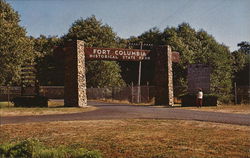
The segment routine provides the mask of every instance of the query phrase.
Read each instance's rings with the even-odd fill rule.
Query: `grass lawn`
[[[135,158],[140,157],[144,158],[153,157],[181,157],[179,158],[191,157],[250,157],[250,126],[244,126],[205,122],[177,120],[146,120],[129,119],[127,120],[106,120],[84,121],[54,122],[17,124],[7,125],[1,125],[0,132],[0,142],[6,142],[24,140],[28,138],[34,138],[38,139],[49,147],[57,147],[61,145],[69,146],[82,147],[92,150],[98,150],[102,153],[104,157],[124,157]]]
[[[250,104],[246,104],[234,105],[233,104],[229,105],[224,104],[224,105],[205,107],[200,108],[194,107],[181,107],[181,105],[179,104],[177,104],[173,107],[176,108],[187,109],[191,110],[206,111],[220,112],[231,113],[248,114],[250,114]],[[131,103],[127,101],[111,100],[107,99],[105,100],[91,100],[94,101],[108,103],[128,104],[130,105],[139,106],[152,106],[158,108],[156,107],[164,108],[164,107],[168,108],[172,108],[171,106],[161,105],[153,105],[153,102],[147,103],[138,103],[140,104],[135,103]]]
[[[40,107],[35,108],[31,108],[15,107],[10,102],[9,106],[7,102],[0,102],[0,116],[15,116],[32,115],[40,115],[55,114],[74,113],[78,112],[82,112],[91,111],[96,109],[98,108],[92,107],[81,108],[75,107],[64,107],[63,104],[65,104],[61,101],[55,101],[51,100],[53,101],[49,101],[49,107],[47,108],[38,108]]]
[[[200,108],[192,107],[179,107],[179,108],[192,110],[207,111],[219,112],[232,113],[249,114],[250,114],[250,105],[248,104],[244,104],[240,105],[222,105],[218,106],[204,107]]]

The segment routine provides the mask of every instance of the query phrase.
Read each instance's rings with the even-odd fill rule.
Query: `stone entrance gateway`
[[[83,107],[87,106],[86,84],[85,65],[85,60],[123,60],[132,61],[151,60],[155,63],[154,80],[154,84],[157,88],[155,99],[155,105],[173,105],[173,86],[172,61],[178,60],[178,55],[173,55],[170,46],[158,46],[154,47],[151,51],[147,50],[111,48],[84,48],[84,42],[79,40],[70,42],[66,43],[64,48],[65,60],[65,70],[64,93],[64,102],[65,106],[70,106]]]

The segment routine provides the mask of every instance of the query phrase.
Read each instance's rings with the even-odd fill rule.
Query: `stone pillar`
[[[82,107],[87,106],[86,84],[85,65],[84,43],[83,41],[77,40],[75,41],[66,43],[65,46],[64,50],[65,54],[65,70],[64,91],[64,102],[65,106]]]
[[[172,56],[171,47],[169,46],[159,46],[154,48],[152,53],[154,54],[155,66],[155,71],[154,80],[156,88],[156,93],[155,104],[158,105],[168,105],[172,106],[174,104],[173,99],[173,82],[172,63]]]

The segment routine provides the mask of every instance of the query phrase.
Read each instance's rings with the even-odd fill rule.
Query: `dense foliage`
[[[54,51],[55,48],[62,43],[60,38],[54,37],[47,37],[43,35],[39,35],[41,36],[37,38],[30,38],[32,39],[34,43],[34,47],[36,54],[36,62],[37,76],[40,85],[51,85],[53,86],[64,85],[64,57],[62,51],[59,55],[59,53]]]
[[[189,64],[200,63],[205,64],[211,66],[213,70],[211,77],[211,90],[212,94],[217,94],[222,101],[229,101],[232,87],[232,71],[233,73],[231,55],[229,49],[224,45],[219,43],[210,35],[206,31],[202,30],[196,31],[195,29],[191,28],[189,24],[184,23],[175,28],[176,27],[167,28],[162,32],[155,28],[149,30],[144,33],[137,38],[132,38],[131,41],[141,41],[145,43],[151,43],[155,45],[171,45],[172,50],[176,51],[180,53],[180,62],[173,65],[174,80],[174,84],[176,88],[181,89],[178,95],[185,94],[187,89],[187,67]],[[147,78],[147,76],[144,77]]]
[[[72,25],[68,32],[63,38],[64,41],[74,40],[79,39],[77,40],[82,40],[85,42],[85,46],[88,47],[103,47],[103,48],[107,47],[111,48],[114,47],[118,47],[118,41],[121,41],[120,40],[113,31],[111,27],[107,25],[103,25],[101,21],[99,21],[93,16],[92,16],[84,20],[85,19],[82,19],[76,20]],[[123,86],[124,82],[121,76],[120,71],[120,67],[118,63],[114,61],[87,61],[86,64],[87,73],[86,71],[87,81],[87,87],[95,87],[116,86]]]
[[[234,76],[234,82],[238,85],[250,86],[250,50],[250,43],[248,42],[242,42],[237,45],[240,47],[240,48],[232,53],[233,64]]]
[[[82,148],[75,149],[75,148],[66,147],[62,146],[55,148],[51,148],[46,147],[41,143],[37,140],[33,139],[29,139],[17,143],[15,144],[8,143],[2,144],[0,144],[0,157],[3,158],[102,158],[101,154],[97,151],[90,151],[86,149]]]
[[[20,21],[18,13],[14,11],[10,5],[3,0],[0,0],[0,66],[0,85],[15,85],[20,84],[20,75],[21,65],[32,62],[34,56],[33,49],[33,44],[31,40],[27,37],[26,36],[26,32],[24,28],[20,26],[19,25],[19,21]]]
[[[238,44],[239,50],[230,53],[228,47],[217,42],[213,37],[203,30],[196,30],[186,23],[182,23],[177,27],[168,27],[161,31],[156,28],[150,29],[139,36],[126,39],[119,38],[113,31],[111,27],[98,20],[93,16],[86,19],[81,18],[75,21],[70,28],[67,34],[60,38],[54,37],[46,37],[42,35],[38,38],[26,37],[25,29],[19,26],[19,15],[4,0],[0,0],[0,66],[0,85],[16,84],[20,84],[20,72],[21,66],[25,63],[36,62],[38,71],[37,73],[39,81],[41,85],[64,85],[63,81],[64,73],[63,69],[64,65],[63,56],[58,55],[53,51],[56,45],[63,45],[65,42],[73,40],[83,40],[86,47],[118,47],[123,48],[127,47],[129,43],[144,43],[156,45],[170,45],[173,50],[180,53],[180,63],[173,63],[173,68],[175,92],[175,96],[179,96],[187,93],[187,68],[189,64],[200,63],[208,65],[212,67],[211,82],[211,94],[216,94],[221,101],[229,101],[232,93],[232,83],[235,82],[239,85],[249,85],[250,49],[250,43],[245,41]],[[93,61],[87,61],[86,64],[87,87],[102,87],[123,86],[132,82],[137,83],[138,73],[138,62]],[[153,62],[142,62],[142,84],[149,84],[153,85]],[[139,46],[129,46],[129,48],[139,49]],[[143,49],[151,49],[151,46],[144,46]]]

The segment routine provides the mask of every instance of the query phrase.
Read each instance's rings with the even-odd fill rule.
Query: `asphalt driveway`
[[[235,114],[215,112],[198,111],[176,108],[171,108],[144,106],[135,106],[123,104],[117,104],[94,102],[88,102],[88,105],[98,107],[98,109],[94,111],[85,112],[68,114],[42,115],[34,116],[18,116],[0,117],[0,124],[13,124],[18,123],[39,122],[62,121],[88,120],[99,120],[122,119],[167,119],[188,120],[192,120],[212,122],[223,123],[231,124],[244,125],[250,126],[250,114]]]

